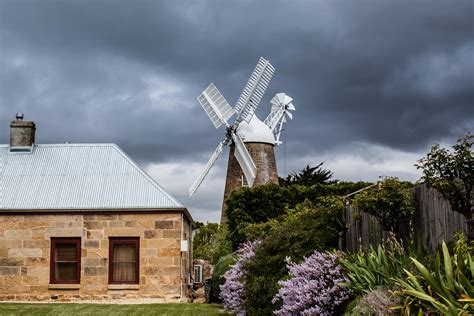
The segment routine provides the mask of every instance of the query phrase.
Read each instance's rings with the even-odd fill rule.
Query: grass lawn
[[[23,303],[0,303],[0,315],[92,315],[96,316],[101,315],[144,315],[205,315],[229,315],[224,313],[221,305],[181,303],[183,304],[174,303],[166,304],[136,304],[132,305],[118,304],[74,304],[70,303],[66,304],[54,303],[37,303],[33,304]]]

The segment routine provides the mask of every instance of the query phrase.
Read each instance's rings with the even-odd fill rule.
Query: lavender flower
[[[350,290],[339,285],[342,282],[348,282],[348,280],[344,275],[342,269],[336,262],[337,258],[337,254],[326,254],[318,252],[314,252],[311,256],[305,258],[303,263],[295,264],[287,257],[287,265],[291,279],[284,281],[278,281],[281,287],[272,301],[274,303],[281,299],[284,305],[274,313],[278,315],[332,315],[335,308],[349,298]]]
[[[225,280],[226,280],[224,284],[220,286],[221,291],[220,296],[221,299],[225,308],[232,311],[238,316],[242,316],[246,315],[243,298],[244,286],[242,278],[245,272],[244,269],[244,264],[255,255],[254,248],[261,242],[256,241],[254,242],[246,242],[237,252],[238,260],[224,275]]]

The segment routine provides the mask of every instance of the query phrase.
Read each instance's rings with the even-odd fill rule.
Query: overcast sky
[[[234,104],[260,56],[267,57],[276,68],[276,73],[256,114],[263,120],[270,110],[269,102],[275,93],[285,92],[292,97],[297,110],[284,131],[284,145],[276,148],[279,175],[323,161],[339,180],[376,180],[379,175],[397,176],[405,180],[417,180],[420,174],[413,165],[436,142],[449,145],[474,127],[474,1],[380,1],[143,1],[78,1],[0,0],[0,143],[8,143],[9,123],[18,111],[25,113],[25,118],[37,122],[37,143],[86,142],[112,142],[118,144],[164,187],[186,205],[197,221],[219,221],[228,152],[224,154],[194,197],[187,199],[188,188],[199,174],[225,131],[215,129],[195,98],[212,80],[230,103]]]

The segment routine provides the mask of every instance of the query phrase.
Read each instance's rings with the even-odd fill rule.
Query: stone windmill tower
[[[275,69],[267,60],[261,57],[234,108],[230,106],[212,82],[197,99],[216,128],[225,125],[226,131],[223,141],[218,145],[203,171],[190,189],[190,197],[194,194],[222,152],[224,145],[230,145],[230,150],[221,219],[221,223],[226,222],[225,210],[226,206],[226,200],[233,190],[243,187],[250,187],[270,183],[278,183],[277,171],[274,150],[274,146],[280,144],[279,137],[287,115],[291,120],[292,114],[288,111],[295,110],[291,98],[282,93],[277,94],[271,101],[272,107],[271,111],[263,123],[254,113],[261,100]],[[227,122],[235,113],[237,117],[232,125]]]

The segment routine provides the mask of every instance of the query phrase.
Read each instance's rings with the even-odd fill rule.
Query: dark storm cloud
[[[295,99],[295,120],[288,125],[287,143],[289,157],[318,152],[328,152],[345,144],[364,142],[410,151],[440,139],[456,137],[474,125],[474,24],[473,1],[259,1],[55,1],[0,0],[0,144],[8,141],[7,123],[19,110],[38,123],[39,142],[116,142],[134,157],[144,162],[175,161],[205,161],[223,133],[214,131],[194,97],[213,80],[231,104],[235,102],[259,56],[267,56],[278,69],[258,113],[262,120],[269,110],[268,101],[274,93],[285,91]]]

